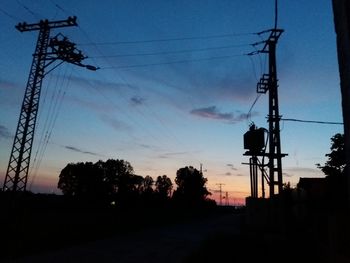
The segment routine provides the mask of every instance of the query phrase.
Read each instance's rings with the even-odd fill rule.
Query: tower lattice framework
[[[27,183],[30,160],[39,105],[42,82],[45,75],[45,71],[46,67],[52,64],[57,59],[62,59],[59,54],[48,52],[48,48],[50,45],[50,30],[54,28],[77,26],[76,17],[70,17],[66,20],[53,21],[43,20],[35,24],[19,23],[16,27],[20,32],[31,31],[39,31],[37,42],[26,87],[14,140],[7,170],[3,186],[3,191],[25,191]],[[71,53],[63,60],[73,63],[79,64],[83,57],[81,54]],[[64,43],[62,40],[60,44]]]

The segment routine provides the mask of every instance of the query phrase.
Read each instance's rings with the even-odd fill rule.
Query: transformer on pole
[[[39,31],[37,42],[29,75],[22,104],[18,123],[3,187],[3,191],[25,191],[27,183],[30,160],[33,141],[42,83],[44,76],[63,62],[71,63],[80,66],[89,67],[80,63],[85,58],[80,51],[75,48],[75,44],[71,42],[60,34],[55,37],[50,39],[50,30],[56,28],[77,26],[76,17],[70,17],[66,20],[50,21],[46,20],[42,20],[38,23],[33,24],[19,23],[15,28],[21,32],[32,31]],[[58,60],[62,61],[54,67],[53,63]],[[51,65],[52,67],[46,74],[45,70]]]
[[[259,170],[261,171],[261,193],[263,198],[265,198],[265,180],[269,186],[269,178],[265,170],[265,169],[264,158],[266,155],[266,144],[265,135],[268,131],[263,128],[257,128],[253,123],[250,127],[249,131],[244,134],[244,149],[249,150],[243,154],[247,156],[251,156],[248,164],[250,168],[251,195],[252,198],[258,198],[259,196],[258,192]],[[258,157],[262,157],[261,162]]]

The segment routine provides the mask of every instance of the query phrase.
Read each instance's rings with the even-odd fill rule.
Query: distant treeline
[[[136,175],[130,163],[124,160],[114,159],[110,159],[106,161],[99,161],[95,163],[89,162],[70,163],[63,168],[59,176],[58,187],[64,195],[83,200],[90,200],[96,202],[104,202],[114,206],[120,206],[142,204],[164,204],[170,202],[185,206],[196,206],[206,204],[210,204],[215,205],[215,201],[207,198],[211,194],[206,187],[207,180],[200,171],[190,166],[181,168],[176,173],[175,183],[177,187],[173,191],[174,185],[170,178],[166,175],[158,176],[155,180],[150,176],[144,176]]]

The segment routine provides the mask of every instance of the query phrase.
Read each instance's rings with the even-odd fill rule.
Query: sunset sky
[[[156,177],[165,174],[174,179],[178,169],[185,166],[203,167],[204,175],[208,180],[208,187],[217,199],[218,184],[222,184],[223,193],[228,192],[231,204],[239,201],[250,194],[249,168],[241,164],[249,160],[243,155],[243,136],[252,121],[259,127],[268,127],[266,120],[268,105],[267,95],[262,95],[253,108],[249,119],[247,114],[256,97],[256,84],[262,74],[267,72],[267,59],[266,55],[246,56],[255,49],[251,44],[267,39],[268,35],[259,35],[255,33],[272,28],[274,23],[274,0],[239,0],[158,0],[60,1],[4,0],[0,6],[1,33],[0,38],[0,170],[1,187],[5,175],[38,33],[34,31],[21,33],[14,28],[18,22],[37,23],[40,19],[61,20],[75,15],[79,26],[52,30],[51,36],[61,33],[69,38],[88,57],[84,62],[101,68],[95,72],[73,65],[63,64],[47,75],[43,83],[37,128],[34,143],[28,189],[37,192],[61,192],[56,188],[60,171],[70,162],[107,160],[109,158],[129,160],[137,175]],[[331,0],[279,1],[278,26],[285,30],[278,43],[277,54],[280,112],[283,118],[323,121],[342,122],[339,80]],[[342,126],[281,121],[281,133],[282,151],[289,154],[283,160],[284,181],[295,185],[301,177],[318,177],[324,175],[315,167],[316,162],[323,164],[330,147],[330,138],[336,133],[344,131]]]

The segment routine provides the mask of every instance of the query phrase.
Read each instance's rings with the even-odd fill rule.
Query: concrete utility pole
[[[94,67],[81,64],[81,61],[85,58],[80,51],[75,48],[75,44],[71,42],[60,34],[55,37],[50,39],[50,30],[56,28],[77,26],[76,17],[70,17],[66,20],[53,21],[43,20],[36,24],[19,23],[15,28],[21,32],[32,31],[39,31],[39,33],[28,80],[22,105],[20,115],[7,170],[3,186],[3,191],[26,191],[28,173],[35,128],[39,105],[42,82],[45,75],[59,65],[53,66],[53,63],[58,60],[62,62],[67,62],[93,70],[97,70]],[[45,74],[45,69],[52,64],[52,68]],[[50,53],[47,49],[51,48]]]
[[[269,90],[269,113],[268,117],[269,127],[269,154],[268,152],[269,161],[268,165],[269,169],[270,197],[275,196],[275,186],[278,186],[278,193],[281,193],[283,184],[282,175],[282,157],[286,155],[281,154],[280,127],[279,123],[280,121],[278,95],[276,56],[276,46],[279,38],[283,31],[280,29],[272,29],[264,47],[260,52],[268,53],[269,59],[269,74],[263,76],[257,86],[257,93],[265,93]]]
[[[348,185],[347,189],[348,197],[349,209],[350,207],[350,0],[333,0],[333,11],[337,45],[338,57],[342,102],[342,108],[344,127],[345,148],[346,158],[346,164],[347,168],[345,172],[347,177]]]
[[[256,43],[254,45],[264,44],[263,48],[257,51],[249,53],[248,55],[254,55],[260,53],[264,53],[268,54],[269,62],[269,72],[263,75],[257,85],[257,93],[261,93],[265,94],[269,91],[269,110],[268,119],[269,127],[268,131],[269,141],[269,149],[268,153],[262,152],[256,153],[253,149],[259,146],[255,144],[261,136],[250,138],[246,137],[247,141],[245,143],[249,144],[247,147],[252,149],[244,155],[251,155],[256,158],[251,158],[250,163],[251,185],[252,197],[257,197],[258,194],[257,189],[257,173],[258,161],[256,155],[267,156],[269,159],[268,165],[269,171],[267,183],[268,181],[271,199],[276,193],[276,191],[281,194],[283,185],[282,170],[282,157],[288,155],[281,153],[280,126],[280,121],[278,97],[278,85],[276,59],[276,48],[278,40],[283,31],[284,30],[275,28],[273,29],[260,32],[259,35],[262,34],[269,33],[269,36],[267,40]],[[252,130],[252,135],[256,131]],[[263,196],[264,194],[264,188],[263,191]]]

